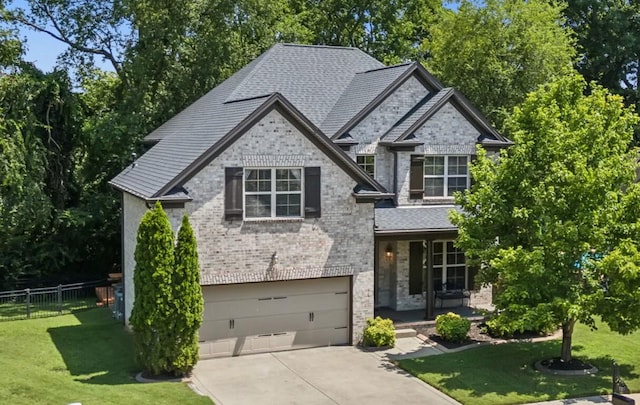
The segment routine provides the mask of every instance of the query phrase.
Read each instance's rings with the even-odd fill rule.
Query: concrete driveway
[[[192,381],[199,390],[213,398],[217,405],[252,404],[381,404],[410,403],[436,405],[449,405],[458,403],[425,383],[399,369],[378,355],[348,346],[340,346],[244,356],[200,361],[195,368]]]

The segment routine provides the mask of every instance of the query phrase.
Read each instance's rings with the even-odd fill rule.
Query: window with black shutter
[[[227,167],[225,171],[225,220],[233,220],[271,218],[286,218],[296,217],[317,218],[321,217],[321,196],[320,167],[294,168],[247,168]],[[305,207],[300,207],[303,200]]]

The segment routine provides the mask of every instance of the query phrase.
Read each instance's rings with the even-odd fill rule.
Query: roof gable
[[[331,137],[333,139],[338,139],[356,126],[373,111],[396,90],[411,77],[414,76],[431,92],[437,92],[443,88],[442,84],[434,77],[418,62],[413,62],[397,77],[382,91],[377,94],[368,104],[354,115],[337,130]]]
[[[411,111],[408,117],[403,117],[403,121],[394,126],[384,137],[386,142],[399,143],[406,141],[444,106],[449,102],[480,132],[482,140],[486,139],[507,145],[512,144],[509,140],[500,134],[486,119],[461,93],[452,88],[446,88],[441,90],[436,94],[417,108]]]

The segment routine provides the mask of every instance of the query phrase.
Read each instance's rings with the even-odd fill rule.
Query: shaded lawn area
[[[538,360],[559,356],[561,343],[559,340],[536,343],[512,343],[479,347],[456,353],[400,361],[400,366],[409,372],[464,404],[492,405],[496,404],[517,404],[604,394],[610,394],[612,387],[612,359],[618,363],[622,379],[626,382],[632,392],[640,392],[640,333],[624,336],[613,333],[605,324],[600,324],[597,331],[591,331],[585,325],[576,325],[573,340],[573,356],[588,361],[600,370],[595,376],[553,376],[536,371],[533,364]]]
[[[112,319],[108,310],[103,307],[92,310],[50,318],[2,322],[0,326],[0,379],[0,397],[3,403],[22,404],[65,404],[80,401],[83,405],[98,404],[212,404],[208,398],[197,395],[183,383],[165,383],[143,384],[135,382],[134,376],[138,370],[133,359],[132,336],[123,329],[122,324]]]
[[[57,302],[53,301],[37,302],[32,302],[30,306],[30,318],[38,318],[54,316],[58,316],[60,310],[64,314],[66,314],[81,310],[96,308],[97,305],[95,296],[86,298],[80,298],[72,300],[65,300],[59,309]],[[26,303],[11,303],[10,302],[0,304],[0,321],[9,321],[14,320],[27,319],[27,308]]]

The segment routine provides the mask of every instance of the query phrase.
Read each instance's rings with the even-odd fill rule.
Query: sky
[[[47,72],[51,71],[55,65],[57,56],[66,50],[66,46],[60,42],[52,38],[45,34],[24,29],[20,31],[21,37],[27,37],[27,43],[26,45],[27,49],[24,59],[33,63],[41,70]]]
[[[66,45],[44,33],[25,28],[20,28],[19,32],[20,38],[26,38],[26,42],[25,46],[26,50],[24,59],[30,62],[34,62],[35,66],[45,72],[51,72],[56,64],[56,58],[67,49]],[[109,63],[102,62],[100,58],[96,58],[96,66],[102,69],[113,71],[112,67]],[[18,7],[26,9],[28,8],[26,0],[16,0],[11,3],[11,8]]]

